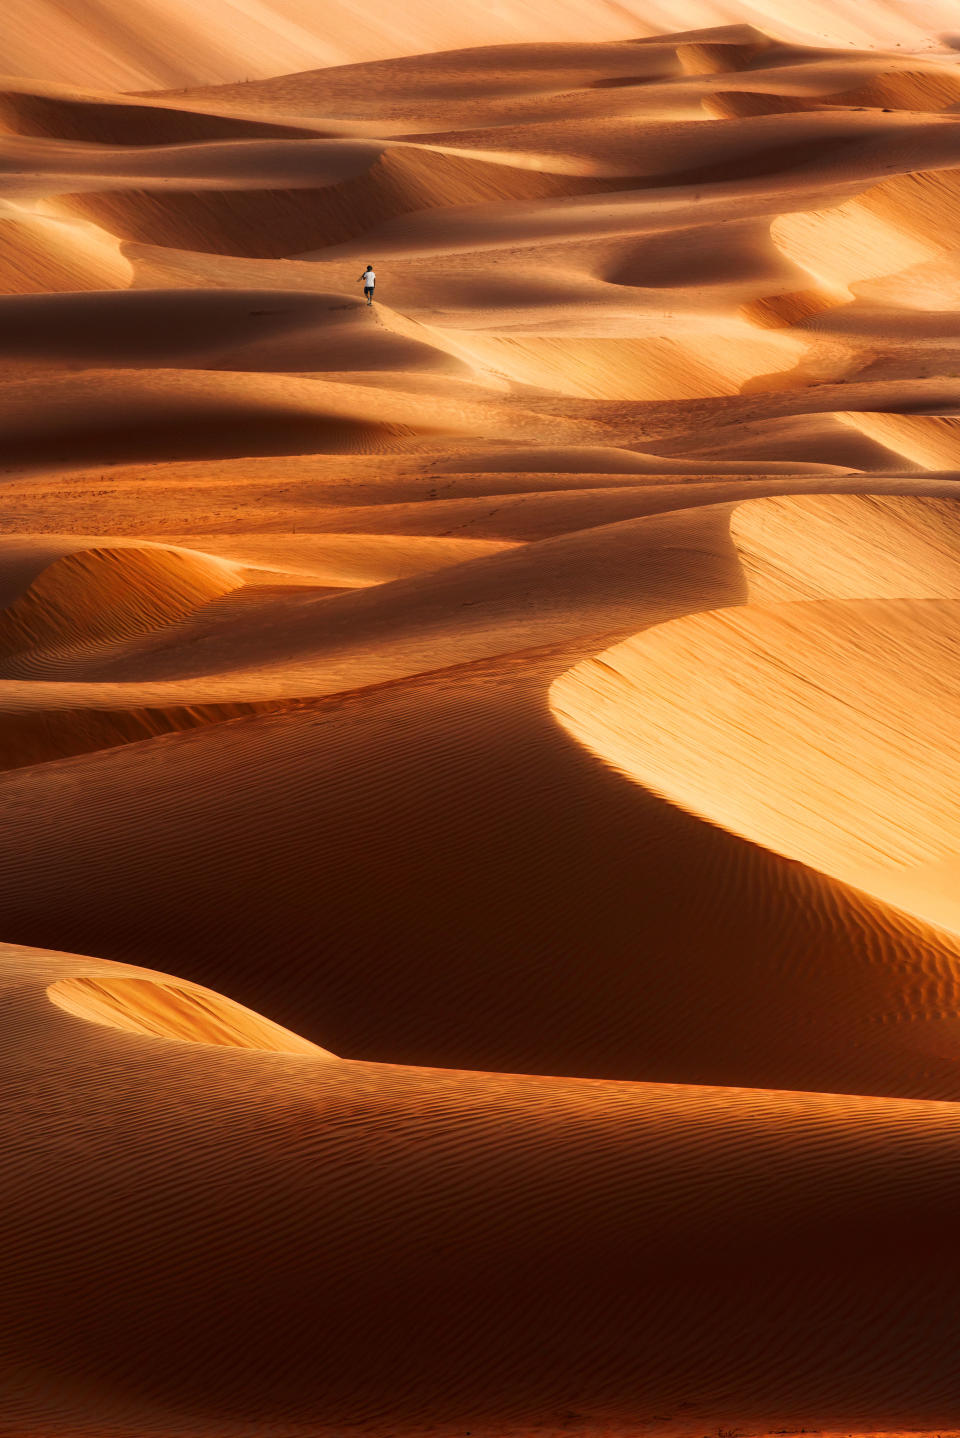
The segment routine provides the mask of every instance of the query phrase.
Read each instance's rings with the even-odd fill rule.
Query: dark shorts
[[[374,286],[364,286],[364,293],[367,298],[373,297],[374,290]]]

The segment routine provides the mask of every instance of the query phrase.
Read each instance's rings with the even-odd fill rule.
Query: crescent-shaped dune
[[[735,514],[732,529],[750,584],[750,606],[684,618],[649,632],[573,670],[552,687],[554,709],[579,737],[610,762],[681,805],[778,852],[896,903],[905,901],[913,871],[940,870],[957,855],[960,834],[954,832],[951,777],[955,756],[949,716],[956,702],[953,654],[960,532],[952,501],[830,497],[750,502]],[[939,902],[930,892],[917,916],[954,927],[960,914],[948,891]]]
[[[63,978],[51,984],[47,991],[52,1003],[77,1018],[129,1032],[194,1043],[319,1057],[325,1055],[317,1046],[210,991],[159,976],[149,978],[117,976],[111,973]]]

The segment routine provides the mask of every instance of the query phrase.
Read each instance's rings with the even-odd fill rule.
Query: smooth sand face
[[[0,85],[0,1082],[4,1240],[0,1248],[0,1432],[16,1438],[674,1438],[957,1432],[960,946],[957,712],[960,701],[960,75],[952,1],[608,0],[512,0],[494,7],[272,0],[12,1],[0,23],[7,76]],[[370,308],[357,279],[369,261],[379,277]]]

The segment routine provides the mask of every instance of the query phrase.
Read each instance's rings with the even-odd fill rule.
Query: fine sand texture
[[[493,7],[316,0],[10,0],[0,23],[0,1359],[0,1438],[840,1438],[960,1434],[960,38],[954,0],[508,0]],[[370,306],[358,280],[368,262],[378,275]]]

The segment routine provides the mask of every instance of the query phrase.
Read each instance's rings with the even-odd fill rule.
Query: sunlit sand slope
[[[655,0],[648,4],[616,4],[609,0],[556,0],[548,10],[527,0],[511,0],[494,15],[470,10],[438,10],[419,0],[401,15],[382,8],[358,8],[347,0],[337,0],[319,13],[296,0],[213,0],[199,16],[188,0],[143,0],[134,17],[114,0],[91,0],[76,12],[66,12],[52,0],[12,0],[7,19],[6,71],[75,83],[130,89],[244,78],[394,55],[508,41],[577,40],[623,38],[747,21],[809,43],[929,45],[929,37],[957,24],[950,0],[898,0],[883,6],[843,0],[826,11],[814,4],[798,9],[782,0]]]
[[[322,1050],[284,1029],[212,992],[161,976],[131,977],[112,972],[66,978],[51,984],[47,991],[52,1003],[78,1018],[127,1032],[208,1045],[286,1053],[302,1053],[316,1058],[324,1056]]]
[[[920,917],[957,928],[960,911],[948,890],[938,898],[926,875],[945,875],[960,851],[951,796],[956,747],[951,716],[957,703],[954,635],[960,558],[956,514],[951,502],[830,499],[764,500],[736,512],[733,531],[744,554],[753,605],[685,618],[630,641],[564,676],[551,691],[557,712],[598,754],[685,807],[792,858],[916,911]]]

